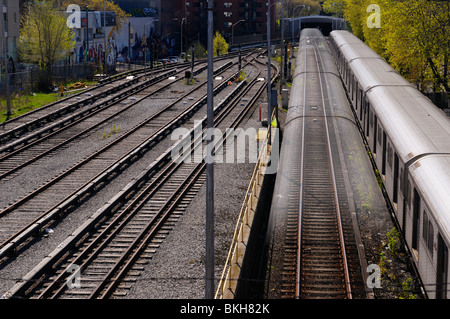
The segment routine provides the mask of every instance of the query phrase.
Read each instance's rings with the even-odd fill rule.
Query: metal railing
[[[261,150],[257,161],[242,205],[227,258],[215,296],[215,299],[232,299],[235,295],[248,241],[260,194],[261,189],[265,174],[266,168],[270,160],[271,152],[271,145],[267,143],[270,131],[268,129],[263,140],[264,145]]]

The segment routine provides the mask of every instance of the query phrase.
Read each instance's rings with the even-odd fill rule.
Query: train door
[[[411,247],[415,250],[417,251],[418,249],[418,230],[420,210],[420,205],[421,199],[419,194],[415,188],[414,187],[413,212],[412,239],[412,243]]]
[[[399,159],[396,153],[394,153],[394,174],[393,193],[393,201],[394,203],[398,203],[398,192],[399,166]]]
[[[436,294],[436,299],[447,299],[447,287],[448,265],[448,249],[440,233],[438,236],[438,245],[437,249],[438,253],[437,263]]]
[[[366,102],[367,109],[366,118],[366,128],[367,126],[366,132],[366,136],[369,137],[370,135],[370,125],[369,127],[370,121],[370,104],[367,100]]]
[[[377,117],[374,113],[374,132],[373,147],[372,151],[375,155],[377,151],[377,149],[376,151],[377,145],[377,131],[378,125],[377,121]]]
[[[363,111],[364,108],[365,110],[365,104],[363,103],[361,103],[360,113],[359,118],[360,122],[362,121]],[[364,125],[361,125],[361,126],[364,131]]]
[[[386,173],[386,159],[387,145],[387,141],[386,134],[387,133],[383,132],[383,141],[382,148],[383,146],[382,155],[382,175],[385,175]]]

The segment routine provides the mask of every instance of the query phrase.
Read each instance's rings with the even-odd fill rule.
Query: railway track
[[[285,296],[305,299],[312,298],[329,298],[333,299],[344,298],[352,299],[352,293],[345,237],[341,214],[341,207],[338,189],[343,186],[338,184],[334,168],[331,140],[327,119],[327,100],[324,94],[324,86],[322,82],[321,63],[318,51],[314,47],[314,54],[310,54],[309,62],[305,58],[305,78],[304,99],[302,139],[303,143],[301,167],[299,171],[301,183],[299,215],[295,218],[290,217],[288,229],[292,229],[286,241],[288,254],[285,261]]]
[[[150,84],[158,82],[162,79],[161,74],[167,74],[165,78],[177,70],[180,75],[191,67],[190,62],[174,64],[151,71],[154,77],[147,82],[148,71],[143,68],[133,70],[120,73],[100,80],[99,84],[76,94],[72,94],[67,97],[34,110],[20,116],[15,117],[1,124],[0,137],[0,152],[4,151],[2,145],[18,139],[23,136],[27,136],[37,130],[41,130],[40,135],[44,133],[44,128],[57,120],[74,113],[104,98],[133,86],[143,81]],[[206,64],[204,60],[199,60],[194,63],[194,67],[197,68],[201,65],[200,69],[206,70]],[[216,62],[233,58],[238,54],[234,53],[227,56],[214,59]],[[244,54],[251,54],[251,51],[245,50]],[[64,121],[63,124],[65,125],[71,121]],[[126,77],[133,76],[132,80]],[[16,141],[16,145],[21,144]],[[55,130],[54,126],[51,131]]]
[[[151,254],[160,241],[170,230],[180,211],[190,198],[185,196],[203,182],[204,161],[197,163],[171,160],[171,146],[138,177],[105,205],[88,221],[68,238],[64,244],[53,252],[21,281],[5,295],[10,298],[78,298],[82,297],[93,298],[106,298],[125,290],[130,286],[122,279],[141,268],[135,264],[140,260],[145,259],[147,254]],[[242,82],[215,108],[215,126],[224,129],[237,127],[264,89],[265,84],[257,79],[259,74],[255,74],[253,79],[249,84]],[[195,147],[200,141],[192,140],[190,149],[194,152]],[[206,116],[201,121],[202,129],[206,128]],[[245,106],[241,107],[243,95],[247,97]],[[195,138],[194,129],[191,129],[191,137]],[[227,138],[227,132],[222,138]]]
[[[52,124],[57,120],[74,113],[85,107],[93,104],[102,99],[136,84],[143,80],[145,76],[136,74],[133,79],[128,79],[124,76],[119,77],[113,81],[106,81],[98,85],[85,90],[76,94],[72,94],[65,98],[49,104],[12,119],[6,122],[2,123],[2,129],[0,132],[0,144],[4,145],[23,136],[27,136],[37,130],[41,130],[48,125]],[[161,70],[155,74],[156,79],[150,81],[155,82],[162,80],[160,75],[171,71]]]

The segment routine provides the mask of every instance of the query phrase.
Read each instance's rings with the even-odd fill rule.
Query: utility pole
[[[205,158],[206,164],[206,262],[205,299],[212,299],[214,295],[214,169],[213,165],[214,159],[212,152],[213,152],[213,139],[212,135],[214,122],[213,99],[213,0],[208,0],[208,43],[207,47],[208,52],[207,97],[207,130],[210,134],[207,133],[207,147],[206,145],[207,153]]]
[[[87,49],[86,58],[88,64],[89,62],[89,11],[87,3],[86,5],[86,33]]]
[[[5,15],[1,14],[2,18],[1,23],[2,21],[3,41],[3,47],[5,66],[5,80],[6,88],[7,108],[7,120],[9,120],[11,116],[12,112],[11,111],[10,97],[9,90],[9,81],[8,64],[7,43],[7,38],[6,25],[7,21],[3,18],[4,16]],[[4,8],[3,4],[1,8]]]
[[[104,39],[104,69],[103,74],[107,75],[107,55],[106,38],[106,11],[105,0],[103,0],[103,21]]]
[[[130,71],[131,67],[131,24],[132,23],[128,22],[128,68]]]
[[[282,41],[281,50],[281,64],[280,62],[282,72],[281,73],[281,78],[280,93],[284,85],[285,78],[284,75],[284,10],[285,12],[284,0],[281,0],[282,11],[281,12],[282,17],[281,18],[281,37]]]
[[[270,41],[271,43],[270,36],[270,20],[271,22],[270,15],[270,0],[268,0],[267,7],[267,38],[268,56],[268,60],[267,69],[268,73],[267,80],[267,93],[268,105],[267,122],[269,134],[268,133],[269,137],[268,143],[270,143],[271,129],[271,112],[272,114],[271,105],[271,94],[272,96],[271,89],[271,54]]]

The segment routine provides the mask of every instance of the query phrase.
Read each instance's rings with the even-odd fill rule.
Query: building
[[[0,43],[0,57],[4,59],[5,45],[6,42],[6,52],[8,57],[12,57],[15,61],[17,58],[17,42],[20,35],[20,8],[18,0],[2,0],[0,4],[2,8],[3,15],[1,15],[0,32],[2,35]]]
[[[267,13],[268,9],[266,0],[215,0],[213,12],[214,20],[214,30],[220,32],[227,42],[237,44],[247,42],[262,41],[266,38],[267,32]],[[208,0],[175,0],[174,13],[174,17],[180,20],[185,18],[184,31],[185,36],[183,40],[187,43],[191,43],[199,40],[205,45],[207,41],[207,12]],[[275,32],[275,6],[272,1],[270,8],[271,18],[271,33]]]
[[[92,11],[85,11],[87,10],[81,12],[81,28],[73,28],[75,44],[73,53],[70,58],[70,62],[85,62],[87,58],[92,62],[102,62],[104,58],[104,48],[106,45],[109,59],[115,62],[115,48],[116,50],[115,37],[116,17],[114,12]]]

